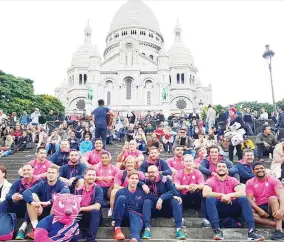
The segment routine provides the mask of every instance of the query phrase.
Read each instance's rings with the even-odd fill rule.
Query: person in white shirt
[[[3,110],[0,110],[0,125],[2,125],[3,124],[6,119],[7,121],[7,117],[6,114],[4,114]]]
[[[268,114],[264,108],[261,108],[260,112],[261,110],[261,114],[259,118],[257,119],[262,120],[267,120],[268,118]]]
[[[8,193],[12,184],[7,181],[6,176],[7,170],[5,166],[1,165],[0,166],[0,202],[3,202],[5,200],[6,196]]]
[[[206,121],[208,124],[208,128],[211,128],[215,126],[216,115],[216,111],[213,109],[211,105],[208,105],[208,108],[206,117]]]
[[[32,119],[31,123],[34,125],[38,125],[39,123],[39,118],[41,115],[38,108],[35,108],[35,110],[31,115],[31,121]]]

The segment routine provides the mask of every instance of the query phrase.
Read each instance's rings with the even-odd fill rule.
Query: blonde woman
[[[0,158],[1,157],[3,157],[11,155],[14,153],[15,144],[14,143],[13,137],[11,135],[7,135],[5,140],[4,143],[4,144],[1,148]]]
[[[138,128],[137,132],[134,138],[136,140],[137,144],[138,144],[137,149],[143,152],[147,151],[146,150],[146,137],[144,131],[143,132],[142,128]]]

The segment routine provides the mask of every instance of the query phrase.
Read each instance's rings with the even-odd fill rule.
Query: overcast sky
[[[175,40],[173,31],[178,17],[183,30],[182,35],[182,40],[192,52],[194,60],[199,72],[201,82],[205,85],[212,84],[213,88],[213,104],[227,104],[245,100],[272,101],[269,73],[266,61],[262,57],[266,44],[270,44],[271,49],[276,53],[272,65],[276,100],[284,98],[284,1],[200,1],[150,1],[144,1],[153,11],[159,21],[160,29],[165,41],[165,49],[168,50]],[[66,70],[70,65],[72,56],[84,39],[84,28],[89,18],[93,30],[92,42],[97,45],[102,57],[105,46],[105,38],[109,30],[112,19],[117,11],[126,1],[103,1],[0,1],[0,69],[8,73],[33,79],[36,93],[43,93],[54,94],[54,88],[60,84],[66,77]]]

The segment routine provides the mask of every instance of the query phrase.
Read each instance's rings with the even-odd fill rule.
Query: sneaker
[[[202,219],[201,226],[203,228],[211,228],[211,226],[210,222],[206,219]]]
[[[112,217],[112,210],[111,207],[108,211],[108,217]]]
[[[115,227],[115,221],[111,221],[111,227]]]
[[[25,234],[23,230],[19,230],[17,234],[15,239],[18,240],[24,240],[25,238]]]
[[[34,240],[34,229],[32,229],[32,231],[30,233],[26,234],[26,238],[29,239]]]
[[[223,232],[219,229],[214,229],[214,235],[213,240],[223,240],[224,239],[223,234]]]
[[[121,230],[121,228],[116,228],[114,232],[114,240],[125,240],[125,237]]]
[[[182,230],[183,229],[178,229],[176,232],[176,238],[179,240],[186,240],[187,236]]]
[[[254,230],[250,232],[248,232],[248,240],[261,241],[265,240],[264,239],[264,236],[260,234],[259,234],[258,230]],[[279,229],[279,233],[278,231],[277,234],[282,233]],[[273,231],[273,233],[272,236],[274,233]]]
[[[143,236],[142,234],[142,239],[151,239],[151,230],[146,228],[144,231]]]
[[[135,238],[133,238],[129,241],[132,242],[137,242],[137,239]]]
[[[277,229],[273,231],[271,236],[271,240],[280,240],[284,239],[284,234],[281,230],[277,230]]]

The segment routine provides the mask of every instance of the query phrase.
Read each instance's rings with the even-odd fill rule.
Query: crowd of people
[[[76,113],[70,114],[54,130],[49,130],[39,124],[40,110],[36,109],[33,115],[7,124],[5,114],[0,109],[1,141],[1,156],[7,156],[37,146],[35,158],[18,169],[19,177],[12,185],[6,180],[7,169],[0,164],[0,213],[11,212],[24,219],[15,239],[34,238],[34,231],[40,220],[51,213],[53,193],[70,193],[82,196],[79,224],[83,236],[88,242],[95,241],[102,217],[101,208],[108,208],[108,215],[111,219],[114,230],[114,239],[119,240],[126,239],[120,227],[128,224],[130,231],[130,241],[134,242],[142,239],[152,239],[151,218],[164,217],[174,217],[177,239],[184,240],[187,236],[183,229],[184,224],[183,210],[187,208],[201,210],[201,227],[212,227],[214,234],[213,240],[220,240],[224,238],[222,228],[230,227],[234,228],[246,226],[248,230],[248,239],[260,241],[265,239],[255,228],[255,222],[276,228],[271,235],[273,240],[283,240],[282,221],[284,214],[284,192],[282,184],[282,165],[284,161],[284,140],[277,140],[269,125],[265,124],[254,142],[246,134],[249,130],[243,118],[232,105],[217,118],[215,111],[210,105],[204,123],[196,109],[185,117],[179,118],[172,115],[166,119],[162,111],[153,115],[150,111],[144,116],[137,116],[134,112],[124,117],[105,106],[103,100],[98,100],[98,106],[91,114],[92,118],[84,113],[80,115]],[[121,143],[123,147],[117,157],[113,157],[107,148],[114,142]],[[174,153],[170,159],[162,160],[162,154]],[[265,167],[269,164],[263,160],[267,155],[271,162],[270,170]],[[30,233],[26,233],[28,223],[34,228]],[[51,121],[58,122],[57,118],[50,112]],[[280,111],[277,126],[282,128]],[[224,128],[216,127],[223,124]],[[23,124],[20,120],[27,120]]]

